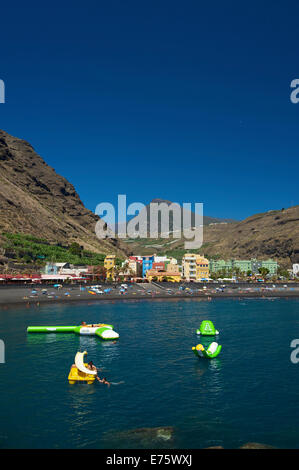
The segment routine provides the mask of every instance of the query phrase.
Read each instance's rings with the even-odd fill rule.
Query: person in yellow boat
[[[97,374],[96,376],[95,376],[97,380],[101,383],[108,385],[109,388],[110,386],[110,381],[109,383],[105,377],[102,379],[99,378]],[[97,373],[99,369],[94,365],[92,361],[91,361],[88,363],[88,367],[90,370],[97,371]]]
[[[94,365],[92,361],[90,361],[87,366],[88,368],[89,369],[93,371],[97,371],[98,373],[98,370]],[[101,381],[99,377],[98,376],[97,374],[95,377],[99,382]]]
[[[98,370],[94,365],[92,361],[91,360],[88,364],[88,367],[89,369],[95,371],[93,370],[98,371]]]

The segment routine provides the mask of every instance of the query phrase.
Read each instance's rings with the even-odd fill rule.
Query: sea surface
[[[0,365],[0,448],[202,448],[212,446],[236,448],[248,442],[257,442],[281,448],[299,448],[299,414],[298,409],[299,365],[291,362],[291,341],[299,336],[299,299],[226,299],[207,301],[189,300],[103,302],[9,308],[0,310],[0,337],[5,343],[6,363]],[[118,343],[102,342],[99,338],[66,334],[26,334],[28,325],[79,325],[83,319],[86,323],[104,322],[113,324],[120,337]],[[67,378],[75,353],[80,350],[89,352],[87,357],[103,370],[99,373],[113,383],[109,388],[101,383],[69,385]],[[210,340],[199,340],[195,331],[204,319],[212,320],[220,333],[218,341],[222,346],[222,351],[218,358],[211,360],[196,358],[191,347],[203,341],[206,346]]]

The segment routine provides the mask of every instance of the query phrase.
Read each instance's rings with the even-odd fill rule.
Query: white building
[[[88,268],[85,266],[75,266],[69,263],[47,263],[45,267],[44,274],[47,275],[57,275],[57,274],[61,275],[80,276],[80,273],[84,273],[88,272]]]
[[[155,254],[154,259],[154,263],[164,263],[168,260],[167,256],[156,256]]]
[[[298,275],[299,271],[299,263],[295,264],[293,264],[293,272],[294,276]]]
[[[169,262],[171,264],[177,264],[177,259],[176,259],[172,257],[168,258],[167,256],[156,256],[155,254],[154,258],[154,262],[156,263],[160,263],[160,262],[164,263]]]

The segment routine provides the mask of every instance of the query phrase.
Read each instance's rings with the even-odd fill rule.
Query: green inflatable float
[[[104,340],[115,340],[119,338],[119,334],[113,330],[113,325],[103,324],[104,323],[94,324],[87,325],[89,324],[84,323],[83,325],[77,326],[30,326],[26,329],[28,333],[73,333],[81,335],[94,335],[99,337]]]
[[[194,353],[197,357],[204,358],[208,358],[210,359],[215,358],[220,354],[222,347],[222,346],[215,342],[212,342],[208,347],[206,350],[203,346],[204,345],[199,344],[195,347],[191,347]]]
[[[219,331],[215,329],[214,324],[210,321],[204,320],[206,321],[202,321],[202,322],[199,329],[195,330],[198,335],[207,336],[214,336],[219,334]]]

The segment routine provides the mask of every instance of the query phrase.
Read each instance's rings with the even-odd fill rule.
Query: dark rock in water
[[[261,443],[252,442],[248,442],[241,446],[240,449],[276,449],[273,446]]]
[[[169,444],[173,441],[174,428],[170,426],[161,426],[163,427],[145,428],[138,428],[130,430],[115,432],[109,432],[105,433],[105,440],[108,440],[114,443],[117,442],[121,444],[125,443],[139,445],[146,447],[157,445]]]
[[[203,449],[224,449],[224,447],[222,446],[212,446],[208,447]]]

